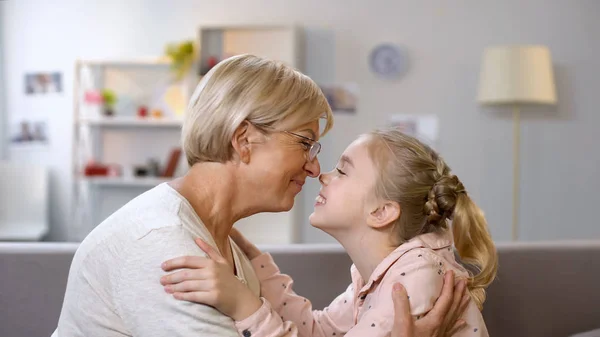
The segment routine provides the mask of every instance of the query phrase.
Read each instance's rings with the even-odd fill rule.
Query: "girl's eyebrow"
[[[340,159],[340,162],[344,162],[349,164],[350,166],[354,168],[354,165],[351,159],[346,155],[342,155]]]

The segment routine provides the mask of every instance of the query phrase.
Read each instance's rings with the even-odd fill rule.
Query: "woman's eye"
[[[305,148],[303,149],[308,150],[310,149],[312,145],[310,143],[306,142],[301,142],[301,145]]]
[[[344,172],[338,168],[336,168],[336,170],[338,173],[338,174],[342,175],[346,175],[345,172]]]

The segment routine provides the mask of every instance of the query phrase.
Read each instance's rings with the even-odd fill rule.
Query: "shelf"
[[[154,66],[170,66],[172,62],[166,58],[141,58],[143,59],[116,60],[112,60],[108,59],[104,60],[78,60],[79,64],[83,66],[90,66],[113,67],[117,67]]]
[[[126,178],[122,177],[82,177],[81,180],[95,186],[120,187],[154,187],[162,183],[167,182],[172,180],[174,178],[148,177],[130,177]]]
[[[119,127],[181,127],[183,120],[170,118],[162,118],[158,119],[154,118],[126,117],[116,117],[84,118],[79,118],[79,124],[94,126]]]

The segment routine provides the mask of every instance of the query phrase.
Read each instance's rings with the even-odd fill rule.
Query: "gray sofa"
[[[592,242],[566,242],[526,244],[498,244],[500,263],[498,278],[489,289],[488,296],[483,313],[491,336],[565,337],[600,328],[600,241]],[[48,337],[54,329],[58,320],[71,259],[78,245],[69,243],[0,243],[0,337]],[[317,308],[322,308],[347,286],[350,280],[349,273],[350,260],[340,247],[327,245],[298,245],[294,246],[266,246],[261,248],[272,253],[282,270],[294,277],[296,291],[312,300]],[[585,337],[599,337],[599,332],[593,332]]]

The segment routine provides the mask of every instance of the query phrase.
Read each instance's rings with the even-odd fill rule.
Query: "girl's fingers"
[[[218,251],[206,243],[206,242],[199,238],[195,239],[196,244],[207,254],[209,258],[216,262],[221,263],[227,263],[227,262],[221,255]]]
[[[189,280],[178,283],[174,284],[169,284],[164,287],[164,290],[168,293],[175,293],[198,292],[205,292],[214,289],[214,282],[209,280]]]
[[[165,271],[170,271],[176,269],[188,268],[193,269],[204,268],[210,263],[210,259],[206,257],[196,256],[183,256],[168,260],[162,263],[161,268]]]
[[[214,296],[212,296],[210,292],[177,292],[173,294],[174,299],[204,304],[214,306]]]
[[[204,280],[209,278],[213,275],[205,269],[194,269],[190,270],[183,270],[172,273],[161,277],[160,282],[162,285],[175,284],[180,283],[185,281],[196,280]]]

